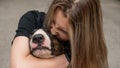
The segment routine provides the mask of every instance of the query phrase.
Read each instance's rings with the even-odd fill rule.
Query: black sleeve
[[[66,52],[68,53],[65,53],[65,55],[69,63],[71,60],[71,56],[70,52]]]
[[[45,13],[44,12],[40,12],[33,10],[34,11],[29,11],[22,16],[19,21],[18,28],[17,28],[15,37],[20,36],[25,36],[29,38],[29,36],[34,29],[38,29],[42,27],[43,26],[43,22],[45,17]]]

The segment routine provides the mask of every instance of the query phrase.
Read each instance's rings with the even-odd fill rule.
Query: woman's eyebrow
[[[64,31],[67,31],[65,27],[59,26],[59,30],[60,29]]]
[[[65,27],[59,26],[61,29],[66,30]]]
[[[60,25],[57,23],[55,24],[61,29],[66,31],[66,28],[62,26],[58,26]]]

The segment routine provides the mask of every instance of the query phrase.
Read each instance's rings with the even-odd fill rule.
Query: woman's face
[[[63,13],[60,9],[56,9],[53,19],[53,21],[51,23],[51,29],[50,29],[52,34],[54,35],[59,39],[64,41],[69,40],[68,32],[68,28],[69,22],[67,18],[68,17],[65,17]]]

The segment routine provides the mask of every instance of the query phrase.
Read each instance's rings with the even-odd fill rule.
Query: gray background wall
[[[33,9],[41,11],[47,11],[48,7],[50,4],[52,0],[33,0],[35,1],[31,0],[0,0],[0,68],[9,68],[10,64],[9,63],[11,42],[15,34],[15,31],[17,27],[18,23],[19,20],[22,15],[26,12],[30,10],[35,10]],[[116,0],[101,0],[102,9],[103,9],[104,26],[104,31],[107,45],[108,49],[108,59],[110,68],[120,68],[120,1]]]

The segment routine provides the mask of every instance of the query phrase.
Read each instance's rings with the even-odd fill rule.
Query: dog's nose
[[[44,40],[44,36],[41,34],[37,34],[33,36],[32,42],[35,43],[42,43]]]

